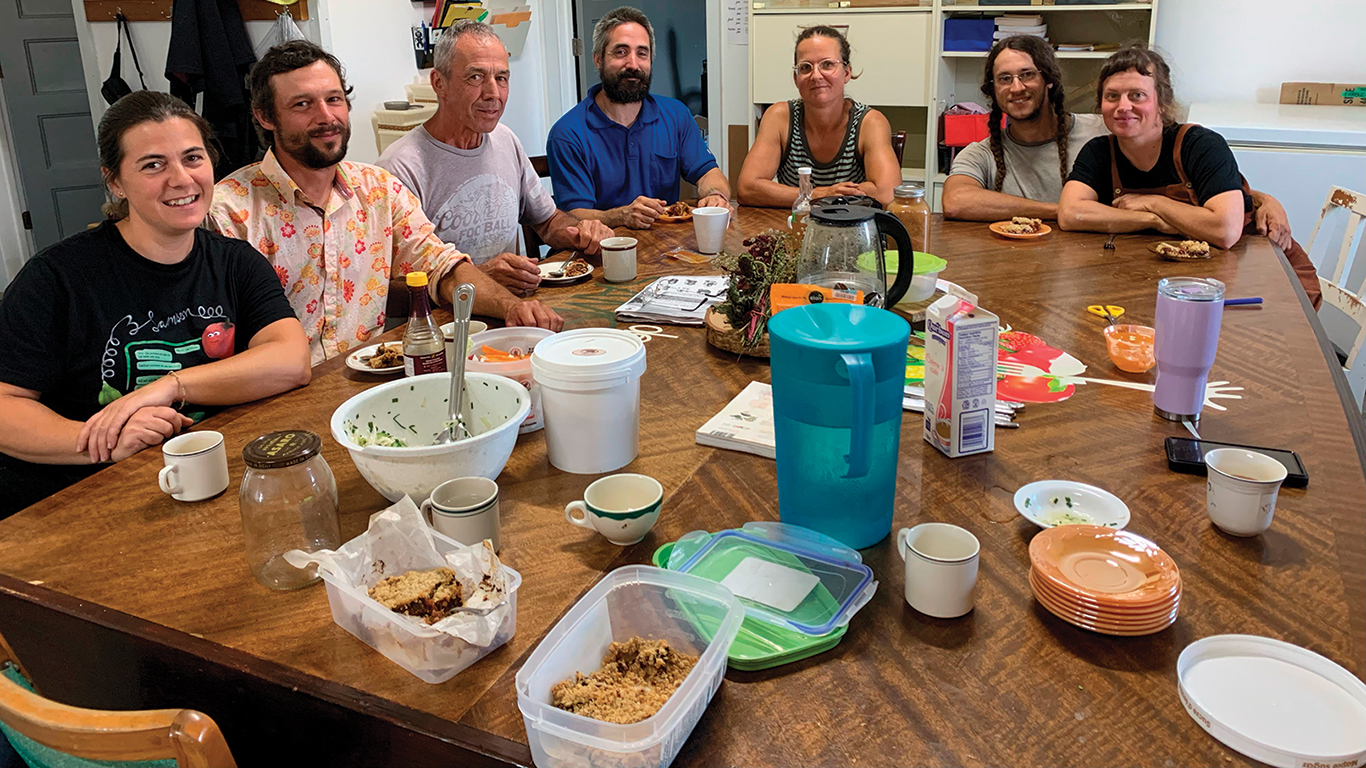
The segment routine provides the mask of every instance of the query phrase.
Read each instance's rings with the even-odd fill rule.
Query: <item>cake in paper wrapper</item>
[[[311,554],[296,550],[284,555],[291,564],[302,568],[314,562],[326,585],[333,616],[337,624],[428,683],[443,682],[507,641],[515,631],[516,592],[521,575],[501,564],[488,541],[466,547],[430,530],[417,507],[408,496],[371,517],[368,530],[334,551],[322,550]],[[370,597],[369,590],[387,577],[442,568],[450,568],[458,582],[464,607],[491,610],[486,616],[458,611],[428,626],[419,617],[396,613]]]

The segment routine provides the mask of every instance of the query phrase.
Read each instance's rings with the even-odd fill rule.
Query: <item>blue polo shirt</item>
[[[701,132],[685,104],[670,97],[646,95],[638,119],[628,128],[613,122],[594,102],[601,84],[591,87],[587,97],[559,119],[549,132],[546,150],[557,208],[566,211],[578,208],[604,210],[629,204],[641,195],[677,203],[680,176],[693,184],[718,164],[703,142]]]

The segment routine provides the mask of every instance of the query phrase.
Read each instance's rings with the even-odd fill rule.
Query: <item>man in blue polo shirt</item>
[[[655,39],[648,17],[634,7],[620,7],[603,16],[594,27],[594,60],[602,83],[591,88],[586,98],[558,120],[549,133],[547,153],[557,207],[581,219],[597,219],[609,226],[648,229],[665,208],[678,200],[680,176],[698,187],[700,206],[729,206],[730,188],[716,161],[703,142],[701,133],[687,107],[677,99],[649,95]]]

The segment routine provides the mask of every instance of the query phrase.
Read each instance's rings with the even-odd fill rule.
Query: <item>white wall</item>
[[[1204,102],[1278,102],[1282,81],[1340,82],[1366,83],[1366,55],[1363,51],[1362,31],[1366,29],[1366,0],[1160,0],[1155,43],[1171,63],[1177,99],[1184,104]]]

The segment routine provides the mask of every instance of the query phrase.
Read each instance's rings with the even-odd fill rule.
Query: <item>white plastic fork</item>
[[[1035,366],[1009,361],[998,361],[997,370],[1000,375],[1030,378],[1043,377],[1068,381],[1077,381],[1100,384],[1151,392],[1153,389],[1152,385],[1114,380],[1096,379],[1077,376],[1066,376],[1049,373]]]
[[[1155,391],[1155,385],[1114,380],[1096,379],[1077,376],[1067,376],[1052,374],[1033,366],[1010,361],[998,361],[997,370],[1000,375],[1031,378],[1042,377],[1065,381],[1080,381],[1150,392]],[[1243,387],[1228,386],[1228,381],[1216,381],[1207,383],[1204,405],[1220,411],[1228,409],[1212,401],[1216,399],[1242,399],[1242,395],[1231,393],[1244,391]]]

